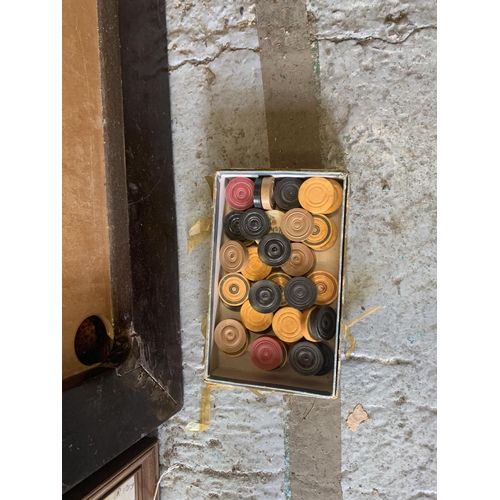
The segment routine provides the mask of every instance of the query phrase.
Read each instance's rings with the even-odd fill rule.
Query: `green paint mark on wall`
[[[422,336],[421,333],[416,333],[408,337],[408,341],[412,344],[419,338]]]
[[[311,53],[312,57],[313,73],[315,82],[316,90],[316,97],[317,107],[321,107],[321,90],[320,71],[319,50],[319,46],[318,42],[311,43]]]

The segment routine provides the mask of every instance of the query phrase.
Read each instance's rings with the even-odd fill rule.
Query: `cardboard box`
[[[205,353],[205,382],[241,388],[277,391],[284,393],[335,399],[338,395],[340,368],[341,324],[344,295],[348,200],[349,184],[349,174],[345,172],[335,172],[319,170],[313,171],[259,171],[242,170],[240,171],[217,171],[214,181],[214,205],[211,262],[210,296],[207,324],[207,343]],[[279,370],[267,371],[257,368],[252,362],[249,355],[250,346],[260,335],[251,333],[249,347],[242,356],[230,357],[219,351],[214,341],[214,329],[221,320],[229,318],[239,319],[239,313],[228,309],[220,300],[218,292],[218,283],[225,273],[219,263],[219,249],[228,239],[222,229],[223,217],[232,210],[226,201],[226,187],[229,181],[235,177],[246,177],[254,179],[260,176],[274,176],[278,183],[280,178],[298,178],[323,177],[337,180],[343,186],[343,199],[341,207],[334,213],[328,216],[338,227],[338,237],[332,248],[321,252],[316,252],[316,262],[312,270],[327,270],[337,277],[339,289],[337,300],[331,305],[337,313],[336,335],[328,343],[334,354],[334,368],[325,376],[306,376],[296,373],[288,362]]]

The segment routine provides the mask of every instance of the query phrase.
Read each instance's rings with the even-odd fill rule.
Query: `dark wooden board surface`
[[[111,263],[115,322],[122,333],[127,331],[132,350],[127,360],[117,368],[109,368],[75,386],[63,391],[63,467],[62,488],[64,493],[110,461],[181,409],[183,402],[183,388],[179,309],[177,243],[170,114],[165,4],[146,0],[122,0],[121,2],[98,2],[102,52],[104,118],[106,125],[106,154],[110,215]],[[121,71],[122,87],[117,89],[117,70]],[[119,112],[123,101],[123,121]],[[125,165],[123,161],[123,136],[125,153]]]

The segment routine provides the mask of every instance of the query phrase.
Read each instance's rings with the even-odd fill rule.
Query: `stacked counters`
[[[223,219],[223,232],[228,239],[219,250],[220,265],[225,273],[219,282],[218,291],[221,302],[229,309],[239,313],[239,319],[224,319],[215,326],[214,341],[224,355],[238,357],[248,351],[253,365],[262,370],[279,370],[288,362],[295,372],[304,376],[324,376],[334,368],[334,354],[328,344],[336,335],[337,316],[332,306],[338,296],[338,282],[336,276],[325,270],[315,269],[316,253],[330,249],[338,238],[338,228],[328,217],[342,206],[343,188],[336,180],[322,177],[276,179],[269,175],[253,180],[245,177],[235,177],[226,185],[226,200],[231,209]],[[251,333],[259,334],[248,350]]]

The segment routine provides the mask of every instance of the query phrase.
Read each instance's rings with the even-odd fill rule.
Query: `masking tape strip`
[[[202,217],[196,221],[194,225],[190,228],[188,236],[188,255],[195,248],[211,235],[212,231],[212,218]]]
[[[342,333],[345,341],[348,345],[349,346],[346,352],[345,353],[345,358],[349,358],[354,351],[357,343],[356,339],[351,332],[347,327],[345,323],[342,322]]]
[[[208,185],[210,189],[210,194],[212,197],[214,185],[214,177],[212,176],[205,176],[205,179],[208,184]]]
[[[350,328],[358,322],[364,319],[377,311],[385,308],[385,306],[376,306],[369,309],[346,324],[343,320],[342,325],[341,331],[345,341],[349,346],[348,350],[345,353],[345,357],[349,358],[354,351],[357,343],[356,339],[350,330]]]
[[[189,422],[185,428],[185,431],[190,432],[195,432],[199,433],[205,431],[209,427],[210,423],[210,398],[211,390],[213,386],[212,384],[208,384],[203,388],[200,405],[200,409],[199,422]]]
[[[248,390],[249,390],[254,394],[260,399],[266,398],[268,396],[264,394],[263,394],[259,391],[256,389],[252,388],[248,388]]]
[[[202,359],[201,364],[203,367],[205,363],[205,361],[207,338],[207,319],[203,318],[201,323],[201,327],[200,329],[205,341],[203,345],[203,355]]]
[[[192,250],[202,243],[203,241],[211,235],[212,231],[212,217],[203,217],[198,219],[195,223],[190,229],[188,235],[188,256]],[[213,194],[214,178],[211,176],[205,176],[205,179],[210,189],[210,197]]]

